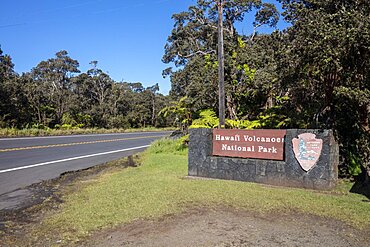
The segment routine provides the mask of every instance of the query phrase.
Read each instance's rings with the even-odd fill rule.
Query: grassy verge
[[[183,179],[187,174],[187,161],[186,150],[175,142],[167,140],[161,140],[152,145],[143,155],[140,161],[142,165],[136,168],[130,168],[104,174],[92,183],[81,186],[79,190],[64,197],[65,202],[58,213],[47,218],[34,232],[34,237],[44,238],[51,235],[55,237],[57,235],[65,243],[69,241],[75,242],[96,230],[131,222],[137,219],[148,219],[181,212],[190,207],[204,207],[227,206],[251,211],[258,214],[295,212],[312,214],[339,220],[358,228],[368,226],[370,221],[370,203],[366,202],[366,197],[348,192],[348,185],[342,184],[335,192],[327,193],[300,189],[271,187],[258,184],[233,181]]]
[[[55,136],[64,135],[87,134],[98,134],[119,133],[130,132],[159,131],[174,130],[174,128],[162,128],[146,127],[148,128],[126,129],[119,129],[115,128],[111,129],[84,128],[59,129],[55,129],[47,128],[43,129],[31,128],[26,129],[6,128],[0,128],[0,137],[8,137],[41,136]]]

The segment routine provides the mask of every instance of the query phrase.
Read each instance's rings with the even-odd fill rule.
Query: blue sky
[[[116,81],[142,82],[144,86],[150,86],[158,82],[162,93],[167,94],[170,89],[169,78],[162,79],[162,70],[169,66],[161,62],[167,37],[173,28],[172,14],[186,10],[188,6],[196,4],[196,0],[78,0],[15,0],[1,2],[2,12],[0,16],[0,45],[4,53],[12,57],[16,72],[20,73],[29,71],[41,61],[54,57],[55,53],[61,50],[67,50],[70,57],[79,61],[81,71],[86,72],[90,67],[89,62],[94,60],[98,61],[98,67],[107,73]],[[251,22],[241,25],[244,34],[248,34],[251,30]],[[260,29],[261,32],[268,32],[268,29]],[[284,28],[284,23],[280,22],[280,28]]]

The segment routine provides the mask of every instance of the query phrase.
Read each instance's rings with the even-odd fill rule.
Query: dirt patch
[[[144,221],[137,221],[133,223],[119,227],[113,230],[109,229],[92,235],[90,239],[80,246],[152,246],[265,246],[370,246],[370,240],[365,238],[364,233],[345,225],[340,222],[321,218],[309,215],[297,214],[297,213],[282,215],[271,214],[271,215],[260,216],[250,212],[228,208],[208,209],[200,209],[192,210],[177,216],[168,216],[158,220]]]

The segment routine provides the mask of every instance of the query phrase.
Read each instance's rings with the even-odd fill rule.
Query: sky
[[[164,53],[164,46],[174,24],[171,16],[182,11],[186,11],[189,6],[196,4],[196,0],[64,0],[13,0],[1,2],[0,29],[0,46],[4,53],[10,55],[15,66],[15,71],[20,74],[24,72],[28,72],[40,62],[54,57],[58,51],[66,50],[71,58],[76,59],[80,65],[79,70],[84,73],[91,68],[90,61],[98,61],[98,67],[111,76],[115,81],[140,82],[146,87],[158,83],[162,94],[168,94],[170,87],[170,79],[162,77],[162,70],[172,65],[162,63],[161,59]],[[246,35],[252,32],[252,19],[238,25],[239,31]],[[278,26],[281,30],[285,25],[281,20]],[[271,29],[260,29],[260,32],[270,32]]]

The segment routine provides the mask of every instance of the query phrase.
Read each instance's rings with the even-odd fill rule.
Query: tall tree
[[[219,91],[218,95],[219,101],[219,128],[224,128],[225,124],[225,90],[224,79],[225,81],[224,74],[224,47],[223,26],[223,11],[224,5],[226,2],[222,0],[218,0],[217,5],[218,18],[217,24],[218,48],[218,53],[217,51],[218,59],[218,85]]]
[[[102,106],[106,100],[108,96],[113,84],[113,80],[110,78],[108,74],[104,73],[101,69],[97,68],[97,61],[93,61],[90,63],[93,67],[93,68],[87,71],[87,75],[91,78],[87,81],[88,85],[88,91],[92,100],[96,102],[99,106]]]
[[[175,23],[174,27],[165,47],[165,54],[162,60],[167,63],[173,62],[180,70],[172,73],[171,81],[173,89],[170,94],[178,93],[174,90],[181,90],[181,96],[190,96],[189,91],[198,80],[202,88],[208,88],[212,90],[217,79],[217,62],[216,52],[217,48],[217,7],[215,3],[220,1],[211,1],[199,0],[195,6],[191,6],[188,11],[173,15]],[[237,118],[236,107],[237,103],[234,97],[237,87],[232,85],[233,77],[237,74],[241,75],[243,71],[233,61],[237,55],[236,51],[239,45],[239,36],[235,27],[235,23],[243,21],[245,14],[255,8],[257,9],[255,25],[256,28],[264,24],[275,25],[278,17],[276,9],[273,5],[263,4],[258,0],[235,0],[233,1],[223,1],[223,28],[225,51],[225,86],[228,117],[233,119]],[[206,74],[208,73],[216,73],[216,76],[210,76],[208,81],[200,79],[196,74]],[[194,100],[198,101],[202,101],[203,95],[197,94]],[[164,74],[171,74],[171,69],[167,69]],[[193,67],[188,72],[188,66]],[[194,77],[188,77],[191,75],[195,75]],[[175,85],[178,83],[182,85]],[[218,101],[214,99],[212,101]]]
[[[54,108],[55,116],[54,123],[61,123],[62,116],[69,110],[70,106],[71,98],[73,97],[72,90],[72,83],[71,78],[74,73],[80,72],[78,69],[79,65],[78,61],[73,59],[69,57],[67,51],[62,50],[56,53],[55,57],[39,63],[36,67],[32,69],[32,74],[35,81],[39,87],[43,88],[47,92],[50,103],[49,107]]]
[[[151,124],[152,126],[156,126],[157,124],[157,119],[158,111],[156,102],[157,94],[159,90],[159,86],[157,82],[155,85],[146,88],[146,90],[147,94],[150,99],[151,107],[152,111],[151,112]]]
[[[14,73],[14,65],[11,60],[11,56],[4,54],[0,46],[0,121],[1,127],[5,127],[6,125],[6,121],[9,114],[8,109],[9,111],[9,99],[10,99],[8,87],[9,82],[12,78]]]
[[[3,53],[0,46],[0,124],[2,127],[6,127],[10,126],[15,127],[19,127],[23,125],[28,119],[29,115],[27,109],[27,103],[24,94],[21,81],[19,80],[19,76],[15,73],[14,69],[14,65],[10,56]]]
[[[288,89],[292,104],[296,109],[298,120],[307,123],[308,127],[325,128],[333,128],[336,132],[342,147],[341,152],[348,169],[354,166],[359,166],[363,171],[368,183],[370,174],[370,131],[369,127],[370,103],[370,30],[370,5],[368,1],[360,0],[282,0],[285,11],[284,16],[292,25],[284,35],[284,52],[281,56],[278,69],[281,73],[281,80],[284,86]]]

